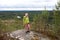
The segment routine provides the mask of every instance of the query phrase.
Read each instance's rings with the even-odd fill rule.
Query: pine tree
[[[60,0],[58,3],[57,1],[56,9],[54,11],[54,28],[53,28],[56,35],[60,36]]]

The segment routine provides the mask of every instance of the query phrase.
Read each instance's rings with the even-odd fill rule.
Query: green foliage
[[[56,10],[53,11],[54,16],[53,14],[53,21],[54,19],[53,23],[54,25],[53,30],[55,33],[55,35],[60,37],[60,1],[59,1],[56,6]],[[59,38],[59,40],[60,40],[60,39]]]
[[[0,30],[6,32],[14,31],[15,30],[22,29],[23,27],[22,22],[19,20],[1,20],[0,25]]]
[[[54,21],[55,19],[54,23],[55,25],[54,30],[56,34],[58,34],[60,29],[60,12],[59,14],[60,11],[55,11],[54,16]],[[57,12],[57,13],[56,14],[56,12]]]
[[[47,23],[48,25],[49,14],[47,10],[43,10],[45,11],[41,11],[43,12],[39,14],[35,14],[33,18],[33,22],[32,26],[33,24],[33,29],[36,31],[40,31],[41,29],[41,32],[43,28],[44,30]]]

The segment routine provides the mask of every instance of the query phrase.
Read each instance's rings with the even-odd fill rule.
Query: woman
[[[27,30],[26,33],[30,32],[30,28],[29,19],[28,13],[25,13],[24,17],[23,18],[23,24],[26,30]]]

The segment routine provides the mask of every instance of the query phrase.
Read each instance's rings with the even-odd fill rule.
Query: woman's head
[[[28,16],[28,13],[25,13],[25,16]]]

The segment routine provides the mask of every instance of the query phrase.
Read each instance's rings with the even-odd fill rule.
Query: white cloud
[[[0,11],[6,11],[4,10],[10,11],[15,10],[13,11],[17,10],[15,11],[21,10],[19,11],[31,10],[31,11],[34,10],[39,11],[40,10],[44,10],[44,8],[0,8]],[[53,10],[51,8],[47,8],[47,10]]]
[[[44,8],[44,6],[47,6],[47,8],[54,7],[57,1],[58,0],[0,0],[0,11],[2,7],[3,8]]]

